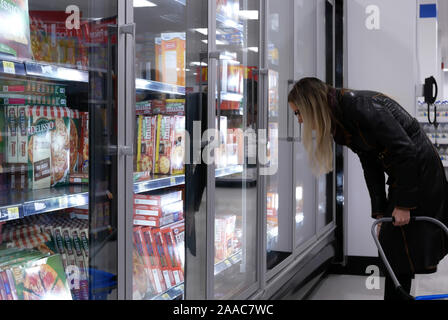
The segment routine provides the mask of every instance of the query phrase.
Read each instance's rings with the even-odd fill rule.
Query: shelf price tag
[[[59,208],[62,209],[67,208],[68,206],[68,198],[64,196],[64,197],[59,198]]]
[[[19,209],[18,207],[12,207],[10,208],[6,208],[0,209],[0,222],[15,220],[20,218],[20,214]]]
[[[3,61],[3,69],[4,73],[13,74],[15,74],[15,66],[13,62],[5,61]]]
[[[176,181],[175,177],[171,177],[170,181],[171,185],[173,185],[177,182]]]

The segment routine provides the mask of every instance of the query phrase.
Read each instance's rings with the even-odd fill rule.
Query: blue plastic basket
[[[103,271],[95,269],[89,268],[89,279],[90,277],[89,286],[89,300],[106,300],[108,295],[112,292],[112,290],[116,288],[117,284],[117,279],[116,275]]]

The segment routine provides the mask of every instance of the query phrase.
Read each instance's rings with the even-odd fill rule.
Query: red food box
[[[176,192],[171,192],[158,195],[134,195],[134,204],[139,205],[162,206],[164,206],[168,204],[182,200],[182,192],[180,191],[174,191]]]
[[[185,244],[184,246],[185,238],[185,222],[180,222],[175,224],[171,225],[171,227],[174,237],[176,245],[175,247],[177,251],[177,253],[181,261],[182,269],[183,270],[184,270],[185,262]]]
[[[163,276],[165,280],[166,285],[168,289],[176,285],[176,280],[171,269],[169,261],[170,259],[169,255],[167,254],[168,250],[167,245],[164,239],[162,232],[159,228],[153,228],[151,232],[152,232],[153,238],[155,242],[156,251],[160,259],[160,264]]]
[[[163,276],[160,258],[157,253],[156,242],[155,244],[154,238],[152,232],[152,228],[141,228],[140,231],[142,239],[143,249],[149,260],[151,270],[154,281],[154,287],[157,292],[163,292],[167,290],[166,284]]]
[[[161,218],[168,215],[172,213],[181,212],[183,211],[183,201],[182,200],[168,204],[164,206],[156,206],[137,204],[134,205],[134,215],[137,216],[146,216],[157,217]]]
[[[157,287],[154,281],[154,279],[151,268],[151,263],[149,262],[149,258],[144,249],[143,241],[143,237],[141,233],[141,227],[134,227],[133,232],[133,239],[134,247],[137,251],[138,255],[142,258],[148,279],[144,279],[146,280],[150,283],[153,290],[152,291],[158,293],[156,294],[162,293],[157,291]]]
[[[168,259],[168,265],[169,265],[175,280],[176,286],[184,281],[182,265],[180,258],[176,249],[176,244],[174,235],[170,226],[160,228],[162,234],[165,245],[164,247],[165,251],[165,255]]]
[[[172,223],[177,222],[183,219],[183,212],[174,212],[162,217],[143,216],[139,215],[134,215],[133,220],[134,218],[134,225],[152,227],[161,227]]]

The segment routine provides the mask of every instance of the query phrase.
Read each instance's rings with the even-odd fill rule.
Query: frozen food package
[[[185,62],[186,40],[186,33],[161,33],[162,61],[162,82],[174,85],[185,86]]]
[[[137,156],[137,171],[140,172],[144,171],[152,173],[154,171],[155,147],[156,125],[157,121],[157,117],[152,117],[138,116],[138,133]]]
[[[30,27],[28,7],[28,0],[2,0],[0,7],[0,54],[8,55],[20,58],[32,59],[30,35]]]
[[[134,276],[137,276],[137,286],[134,291],[134,298],[140,300],[144,298],[148,293],[152,293],[154,281],[153,280],[150,264],[144,250],[143,240],[140,227],[134,227],[133,234],[134,252],[138,255],[134,256],[133,266],[134,272]]]
[[[62,263],[59,255],[55,255],[32,261],[22,265],[12,267],[12,272],[14,283],[17,293],[18,300],[72,300],[72,298]]]
[[[161,37],[156,37],[155,40],[155,80],[160,82],[161,80],[162,82],[162,41]]]
[[[30,188],[35,189],[49,188],[51,185],[51,159],[52,149],[51,145],[52,141],[52,136],[51,131],[55,129],[55,124],[50,107],[44,107],[34,106],[29,108],[28,117],[29,121],[28,130],[28,165],[29,171],[28,175]]]
[[[156,146],[155,169],[154,173],[167,175],[171,173],[171,153],[173,138],[173,124],[172,122],[173,118],[169,116],[157,115],[157,131]]]
[[[80,159],[79,148],[80,144],[81,132],[81,123],[80,112],[77,110],[71,110],[70,129],[70,173],[77,173],[79,169]]]
[[[144,245],[144,249],[146,253],[149,258],[150,265],[154,282],[154,287],[156,292],[160,293],[166,291],[167,287],[163,276],[161,263],[160,258],[157,252],[156,242],[155,242],[153,233],[152,232],[152,228],[148,228],[144,227],[146,228],[141,228],[142,239],[142,244]]]
[[[132,252],[133,256],[132,267],[133,272],[132,277],[133,285],[133,300],[143,300],[149,289],[148,286],[148,277],[146,269],[141,256],[139,254],[136,246],[134,245]]]
[[[82,112],[81,115],[81,132],[80,155],[80,168],[77,170],[84,173],[89,173],[89,113],[87,112]]]
[[[18,124],[17,133],[18,147],[17,164],[28,164],[28,117],[28,106],[18,106],[17,109],[18,110],[17,115],[18,116],[17,120]]]
[[[142,101],[136,103],[136,115],[141,116],[139,115],[148,116],[152,115],[152,101]]]
[[[180,174],[185,174],[185,137],[186,139],[185,132],[185,116],[174,116],[173,119],[174,140],[173,142],[171,158],[171,174],[175,175]]]
[[[183,212],[183,201],[181,200],[176,202],[175,202],[161,206],[157,206],[138,204],[134,204],[134,213],[135,215],[139,215],[157,217],[161,218],[170,214],[175,213]]]
[[[54,107],[51,110],[53,114],[54,123],[54,127],[51,131],[51,169],[52,174],[51,179],[51,186],[55,187],[56,186],[67,185],[69,182],[70,158],[70,108]]]
[[[182,200],[182,191],[165,191],[161,192],[158,192],[147,195],[141,194],[134,194],[134,204],[139,205],[161,206],[162,207],[169,204]]]
[[[176,249],[176,245],[174,237],[171,228],[168,226],[160,229],[162,235],[164,239],[165,247],[165,254],[167,258],[169,266],[173,275],[176,285],[182,283],[184,280],[182,267],[180,258]]]
[[[181,262],[182,270],[184,273],[185,259],[185,243],[184,245],[185,239],[185,222],[181,222],[175,224],[171,226],[171,230],[172,230],[176,246],[175,245],[176,250]]]
[[[182,210],[177,212],[172,212],[167,214],[162,217],[149,216],[143,215],[134,215],[133,219],[135,227],[136,226],[157,227],[161,227],[183,220],[183,214]]]
[[[174,277],[173,272],[168,262],[169,258],[167,254],[168,249],[166,247],[166,243],[162,234],[160,228],[152,228],[151,230],[155,244],[155,248],[158,256],[160,260],[160,265],[163,276],[166,286],[168,289],[176,285],[176,280]]]
[[[227,258],[233,254],[234,250],[233,244],[233,240],[235,232],[236,215],[227,215],[229,216],[219,217],[215,219],[215,262],[219,262]]]
[[[18,140],[18,123],[17,119],[18,115],[18,107],[14,105],[6,105],[5,108],[6,113],[7,129],[7,154],[6,163],[17,163],[18,159],[18,146],[17,148]]]
[[[165,109],[164,113],[167,115],[175,115],[184,116],[185,114],[185,99],[166,99],[165,102]]]

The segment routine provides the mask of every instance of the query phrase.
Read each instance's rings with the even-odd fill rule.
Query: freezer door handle
[[[123,156],[130,157],[134,156],[133,146],[116,146],[110,145],[112,146],[108,146],[108,155],[117,155],[121,157]]]

